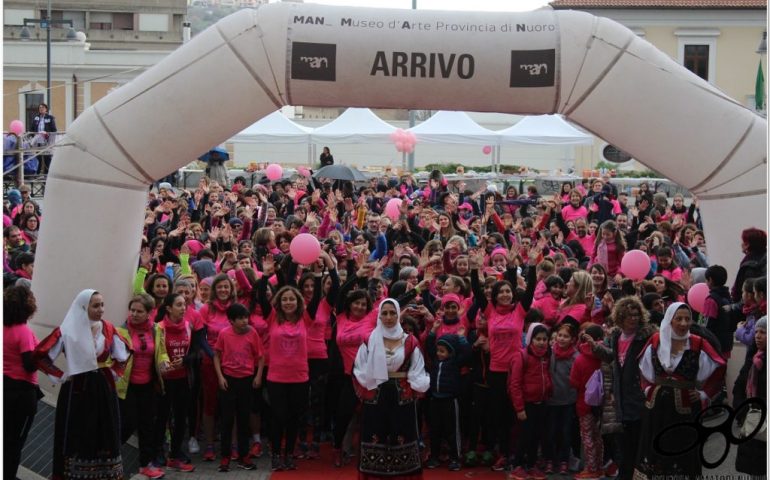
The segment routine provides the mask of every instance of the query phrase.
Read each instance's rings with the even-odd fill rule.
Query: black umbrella
[[[334,180],[341,180],[357,182],[360,181],[366,181],[367,177],[361,172],[355,168],[344,165],[329,165],[323,167],[315,172],[313,176],[315,178],[326,178]]]

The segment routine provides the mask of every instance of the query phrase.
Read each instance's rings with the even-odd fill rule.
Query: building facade
[[[85,0],[54,0],[51,4],[51,95],[50,110],[57,119],[57,126],[62,132],[83,111],[114,89],[128,82],[159,61],[183,43],[184,23],[187,11],[187,0],[100,0],[96,2]],[[7,126],[11,120],[21,119],[27,126],[38,105],[46,100],[46,31],[33,22],[27,22],[30,35],[29,40],[22,40],[21,35],[26,20],[39,20],[47,18],[47,3],[33,0],[11,0],[3,3],[4,22],[3,31],[4,42],[3,89],[4,94],[3,125]],[[75,30],[84,33],[75,41],[68,41],[66,37],[68,26],[56,21],[70,21]]]

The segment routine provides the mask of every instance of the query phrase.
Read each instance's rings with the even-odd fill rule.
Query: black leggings
[[[121,442],[124,444],[136,430],[139,444],[139,458],[141,467],[148,465],[154,458],[157,452],[157,448],[155,444],[156,402],[156,394],[153,382],[145,384],[129,384],[125,399],[120,401],[121,433]]]
[[[3,467],[3,478],[11,479],[16,478],[17,472],[21,457],[22,450],[36,414],[38,399],[37,386],[31,383],[19,380],[10,379],[10,377],[4,376],[4,396],[3,409],[4,415],[3,436],[5,444],[4,449],[5,455]]]
[[[285,436],[285,456],[293,455],[295,443],[296,443],[299,423],[305,412],[308,402],[308,382],[296,383],[280,383],[267,381],[267,385],[269,400],[273,414],[273,421],[271,425],[272,454],[280,454],[282,441]]]
[[[494,446],[494,438],[493,434],[495,430],[494,421],[491,409],[491,397],[490,388],[485,385],[474,384],[472,395],[472,416],[469,425],[469,451],[476,451],[478,444],[480,434],[482,444],[486,450],[492,450]]]
[[[158,416],[156,426],[155,444],[159,446],[163,444],[165,433],[169,420],[172,418],[170,450],[169,457],[172,459],[179,459],[182,452],[181,447],[184,439],[186,427],[189,403],[190,389],[187,377],[178,379],[164,379],[165,395],[159,397],[158,402]]]
[[[334,445],[334,449],[341,449],[346,432],[355,412],[358,400],[353,387],[352,378],[350,375],[345,375],[341,385],[336,408],[335,422],[333,427]]]
[[[488,382],[490,389],[490,407],[492,418],[496,419],[495,426],[492,439],[497,442],[500,455],[508,457],[510,453],[510,440],[513,421],[513,411],[508,394],[508,372],[492,372],[490,371],[488,375]]]
[[[517,460],[518,464],[526,469],[532,468],[536,463],[539,449],[544,439],[545,422],[547,409],[545,403],[525,403],[526,420],[522,421],[517,451]]]
[[[307,412],[306,421],[303,421],[300,426],[300,442],[306,441],[308,425],[313,428],[313,442],[320,443],[320,437],[323,426],[325,422],[325,404],[326,392],[329,375],[329,363],[328,359],[309,359],[309,404]]]

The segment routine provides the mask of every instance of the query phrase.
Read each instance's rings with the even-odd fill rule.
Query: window
[[[112,13],[102,12],[91,12],[89,16],[89,29],[98,30],[112,30],[113,26],[113,18]]]
[[[62,19],[67,20],[71,20],[73,23],[73,27],[76,31],[85,30],[85,12],[81,11],[62,11]]]
[[[710,83],[714,84],[716,80],[717,39],[721,33],[718,29],[682,29],[674,31],[678,39],[678,61],[686,68]]]
[[[113,29],[118,30],[134,30],[134,15],[131,13],[113,13],[112,19],[113,21]]]
[[[709,80],[708,70],[709,66],[709,45],[698,45],[688,44],[684,46],[684,66],[697,75],[707,81]]]
[[[34,10],[10,9],[4,9],[4,24],[12,26],[22,26],[24,18],[34,18]]]

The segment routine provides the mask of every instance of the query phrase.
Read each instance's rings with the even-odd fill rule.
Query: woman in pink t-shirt
[[[165,343],[165,332],[148,317],[155,306],[153,298],[146,293],[133,296],[128,306],[129,316],[124,326],[116,328],[128,341],[127,347],[134,352],[126,366],[125,373],[116,383],[119,401],[121,424],[121,440],[124,444],[133,433],[137,433],[139,445],[140,473],[150,478],[159,478],[164,475],[162,470],[153,466],[151,462],[155,459],[159,446],[156,442],[155,433],[157,396],[156,391],[163,393],[163,377],[170,366]]]
[[[13,286],[4,290],[3,341],[3,371],[4,454],[3,478],[16,478],[22,450],[36,414],[38,400],[42,395],[37,383],[36,367],[33,357],[33,352],[38,343],[36,336],[26,323],[36,311],[35,297],[27,287]]]
[[[507,268],[502,279],[493,284],[489,303],[483,291],[479,279],[479,268],[483,263],[483,252],[471,258],[471,283],[476,304],[487,320],[490,358],[488,381],[490,389],[490,405],[491,415],[498,420],[497,427],[492,436],[498,442],[500,455],[493,468],[499,472],[506,467],[510,450],[510,432],[513,422],[511,404],[508,394],[508,374],[512,357],[522,349],[522,333],[526,312],[531,306],[536,285],[536,265],[544,245],[542,241],[528,251],[529,267],[527,271],[527,288],[525,293],[518,299],[515,286],[518,282],[515,260],[518,253],[517,248],[506,254]]]
[[[295,470],[294,449],[297,438],[299,424],[302,415],[307,408],[309,391],[308,338],[308,328],[312,325],[322,296],[321,288],[315,288],[311,302],[306,306],[301,292],[292,285],[295,277],[296,265],[289,254],[282,262],[287,271],[279,273],[279,285],[284,282],[289,284],[281,286],[269,302],[266,297],[266,286],[271,263],[267,259],[263,263],[266,273],[258,283],[257,299],[259,299],[262,312],[269,326],[270,341],[269,346],[270,367],[267,376],[267,387],[273,414],[271,427],[272,459],[272,470]],[[325,251],[320,254],[327,267],[334,268],[334,263]],[[285,437],[285,447],[281,447]]]

